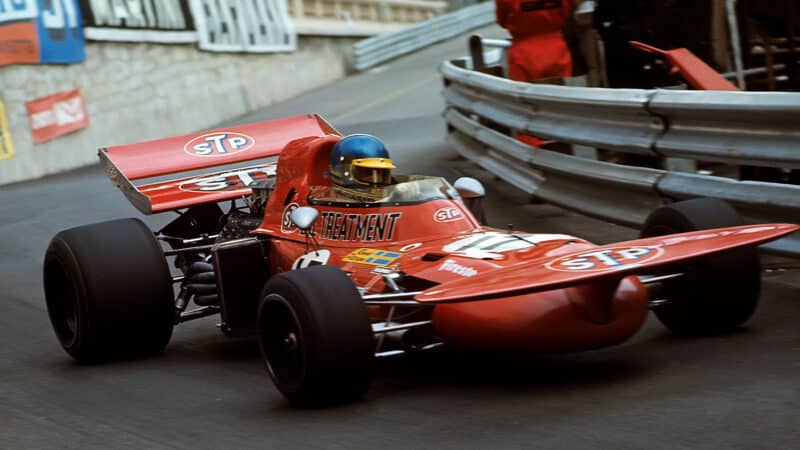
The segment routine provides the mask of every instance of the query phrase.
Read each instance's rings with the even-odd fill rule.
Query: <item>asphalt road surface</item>
[[[652,318],[630,342],[601,351],[549,357],[521,357],[465,354],[443,351],[413,360],[382,361],[373,388],[364,402],[321,410],[292,410],[271,385],[253,341],[229,339],[217,331],[214,317],[178,326],[165,355],[149,359],[92,366],[76,364],[61,350],[46,318],[39,265],[50,237],[62,228],[138,214],[110,184],[97,166],[33,182],[0,188],[0,234],[0,291],[3,295],[0,318],[0,448],[300,448],[385,449],[448,448],[565,448],[640,449],[711,448],[774,449],[800,447],[800,273],[796,262],[768,259],[761,307],[745,329],[730,335],[703,339],[680,339],[673,337]],[[602,243],[635,237],[635,231],[588,219],[551,206],[532,204],[529,198],[460,160],[445,143],[437,63],[467,52],[464,36],[244,118],[241,122],[307,112],[321,112],[344,132],[369,132],[384,138],[403,172],[426,172],[454,178],[461,172],[479,175],[487,181],[490,222],[498,227],[513,222],[517,229],[576,234]],[[152,226],[163,225],[171,216],[147,217]],[[487,35],[501,35],[498,29],[487,29]]]

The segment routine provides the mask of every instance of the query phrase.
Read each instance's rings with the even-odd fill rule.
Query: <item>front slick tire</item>
[[[352,281],[338,268],[331,266],[316,266],[274,275],[264,288],[258,314],[258,338],[262,355],[274,384],[293,406],[323,406],[354,401],[362,397],[370,387],[375,345],[367,309]]]
[[[55,332],[64,350],[73,357],[81,362],[97,362],[147,356],[161,353],[170,339],[174,322],[174,299],[169,269],[161,248],[146,225],[137,219],[122,219],[78,227],[62,231],[51,240],[44,259],[44,287],[48,313]]]
[[[686,266],[674,268],[680,272],[685,272],[684,276],[664,282],[663,286],[668,302],[654,308],[654,313],[665,326],[677,335],[698,336],[730,333],[748,320],[756,309],[760,295],[760,267],[757,248],[751,246],[738,248],[711,255],[692,262]],[[675,203],[658,208],[650,214],[642,230],[641,237],[648,237],[707,229],[745,225],[744,221],[734,208],[721,200],[709,198],[700,198]]]

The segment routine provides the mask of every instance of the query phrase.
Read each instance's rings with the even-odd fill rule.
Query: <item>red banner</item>
[[[78,89],[64,92],[26,103],[34,143],[41,143],[78,130],[88,126],[88,116],[82,95]]]
[[[37,32],[36,23],[32,21],[25,22],[0,23],[0,66],[18,63],[36,63],[40,62],[38,37]]]

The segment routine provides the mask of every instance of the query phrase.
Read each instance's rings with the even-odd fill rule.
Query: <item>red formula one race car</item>
[[[799,230],[792,224],[744,225],[731,206],[708,198],[666,205],[652,212],[639,240],[599,246],[570,235],[515,232],[484,227],[477,220],[483,188],[475,179],[461,178],[452,185],[438,177],[389,175],[383,169],[393,167],[386,154],[349,161],[335,153],[346,139],[317,115],[307,115],[136,144],[101,149],[99,155],[112,182],[145,214],[175,211],[179,217],[154,233],[138,219],[124,219],[78,227],[57,233],[50,244],[44,262],[45,293],[51,322],[65,351],[81,362],[158,354],[165,349],[175,324],[219,313],[223,332],[233,335],[256,335],[274,385],[294,404],[343,402],[361,397],[369,387],[375,358],[447,346],[471,350],[536,353],[574,352],[622,343],[640,328],[650,307],[672,331],[685,334],[724,333],[750,318],[759,299],[760,273],[755,246]],[[360,176],[367,189],[360,194],[337,188],[337,175]],[[226,170],[174,179],[176,173],[226,165]],[[338,175],[331,167],[343,162],[345,166]]]

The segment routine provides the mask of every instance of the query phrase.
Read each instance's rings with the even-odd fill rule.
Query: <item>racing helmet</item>
[[[391,159],[387,150],[381,140],[373,136],[365,134],[353,134],[342,138],[333,148],[331,153],[330,168],[331,178],[335,185],[348,189],[365,190],[379,188],[391,184],[391,169],[396,168]]]

